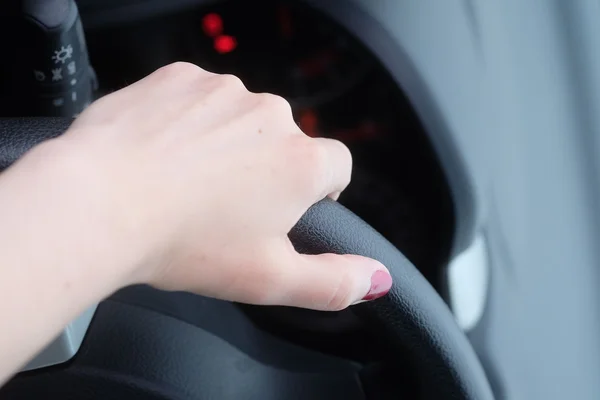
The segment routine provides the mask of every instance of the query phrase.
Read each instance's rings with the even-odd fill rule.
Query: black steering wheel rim
[[[480,362],[466,337],[457,325],[448,307],[434,289],[412,264],[393,245],[366,223],[341,205],[331,200],[324,200],[312,206],[290,233],[290,237],[298,251],[307,254],[334,253],[343,254],[358,254],[374,258],[382,262],[389,269],[395,282],[391,290],[384,298],[354,306],[356,314],[365,320],[375,333],[384,339],[395,357],[409,357],[398,361],[412,365],[419,380],[421,397],[425,399],[441,399],[484,400],[493,399],[493,394]],[[0,171],[8,167],[30,149],[41,142],[58,136],[68,128],[72,120],[60,118],[11,118],[0,120]]]

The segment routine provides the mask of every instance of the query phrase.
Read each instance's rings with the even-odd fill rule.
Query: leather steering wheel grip
[[[389,293],[382,298],[353,306],[353,311],[371,327],[390,347],[390,355],[396,362],[405,363],[416,368],[416,375],[420,381],[422,399],[486,400],[495,398],[480,362],[468,340],[457,324],[449,308],[431,285],[399,250],[373,228],[353,213],[333,200],[326,199],[311,207],[290,233],[290,239],[298,251],[305,254],[335,253],[340,254],[356,254],[373,258],[383,263],[389,269],[394,282]]]
[[[390,345],[392,361],[413,366],[420,381],[422,399],[490,400],[493,395],[484,371],[474,351],[463,332],[459,329],[448,307],[433,288],[411,263],[387,240],[361,219],[338,203],[331,200],[324,200],[311,207],[289,234],[296,249],[305,254],[335,253],[342,254],[357,254],[374,258],[380,261],[389,269],[395,283],[387,295],[374,301],[360,304],[353,307],[354,312],[362,318]],[[30,149],[41,142],[58,136],[68,128],[73,120],[61,118],[2,118],[0,122],[0,171],[9,166]]]
[[[34,146],[42,142],[56,137],[65,132],[72,122],[72,119],[64,118],[45,117],[27,118],[0,118],[0,171],[4,170]]]

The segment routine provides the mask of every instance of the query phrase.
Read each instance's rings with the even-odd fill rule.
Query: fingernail
[[[371,284],[369,292],[362,298],[362,301],[369,301],[377,299],[387,294],[392,286],[392,278],[390,274],[386,271],[382,270],[378,270],[372,275],[371,280]]]

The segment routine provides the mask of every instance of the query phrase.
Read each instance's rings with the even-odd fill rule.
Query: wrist
[[[16,265],[23,263],[44,268],[47,273],[54,271],[57,279],[62,279],[66,284],[79,285],[86,288],[91,301],[97,301],[123,286],[136,282],[135,266],[141,262],[141,257],[134,247],[127,245],[126,233],[111,216],[104,198],[106,191],[96,184],[100,175],[94,161],[83,153],[77,144],[66,139],[60,138],[43,143],[32,150],[0,176],[0,215],[5,229],[1,229],[0,236],[4,243],[12,245]]]

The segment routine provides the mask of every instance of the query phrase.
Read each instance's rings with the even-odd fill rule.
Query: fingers
[[[294,135],[287,138],[287,145],[280,154],[283,165],[283,171],[289,174],[290,193],[300,192],[303,201],[307,207],[329,196],[336,199],[338,194],[344,190],[350,182],[352,167],[352,159],[349,149],[341,142],[333,139],[323,138],[311,138],[304,135]]]
[[[317,141],[325,153],[326,162],[321,173],[325,174],[327,178],[323,180],[324,186],[315,198],[315,202],[320,200],[326,196],[336,199],[343,190],[347,187],[351,180],[352,162],[352,157],[348,148],[341,142],[337,140],[326,138],[314,138],[313,140]]]
[[[364,301],[372,300],[384,296],[389,290],[392,284],[392,279],[386,268],[379,262],[362,256],[326,254],[318,255],[301,255],[291,251],[284,265],[280,265],[281,272],[275,286],[263,288],[262,303],[284,305],[326,311],[335,311],[344,309],[353,304]]]

